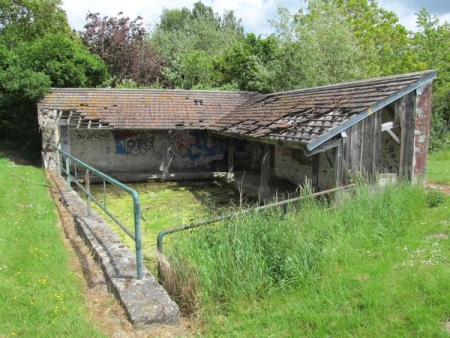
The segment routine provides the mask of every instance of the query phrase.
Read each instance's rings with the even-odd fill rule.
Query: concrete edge
[[[53,177],[59,188],[61,200],[74,219],[79,234],[93,251],[94,255],[100,266],[111,290],[119,300],[132,324],[136,329],[157,325],[175,326],[180,324],[180,314],[178,305],[171,299],[164,288],[160,285],[155,277],[144,267],[144,275],[142,280],[136,280],[136,257],[134,252],[121,242],[117,236],[99,214],[93,211],[90,217],[86,216],[87,205],[75,191],[69,191],[60,184],[65,184],[65,180],[58,180]]]

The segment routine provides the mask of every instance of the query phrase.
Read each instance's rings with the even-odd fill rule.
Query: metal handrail
[[[246,214],[250,212],[263,210],[281,206],[285,207],[289,204],[295,202],[308,198],[319,197],[317,196],[327,195],[337,191],[354,189],[357,186],[354,184],[344,186],[340,187],[322,191],[308,195],[301,196],[269,204],[254,208],[247,209],[240,211],[209,219],[196,222],[189,223],[176,227],[168,228],[161,231],[157,236],[157,249],[160,254],[163,254],[163,238],[165,235],[206,225]]]
[[[86,194],[87,214],[89,216],[91,215],[90,202],[92,200],[123,230],[134,240],[136,251],[136,259],[137,279],[143,279],[143,259],[142,236],[140,217],[140,201],[139,194],[133,189],[111,177],[100,171],[90,166],[86,163],[70,155],[57,147],[51,147],[67,159],[65,169],[62,163],[62,156],[59,164],[57,160],[53,160],[56,164],[66,175],[68,189],[71,190],[71,182],[73,182]],[[103,179],[103,183],[106,181],[118,187],[131,195],[133,200],[134,214],[134,233],[128,229],[125,225],[106,208],[106,199],[105,197],[104,205],[93,196],[90,191],[90,172]],[[72,176],[70,172],[70,168],[71,160],[85,169],[84,186],[79,182],[77,177]]]

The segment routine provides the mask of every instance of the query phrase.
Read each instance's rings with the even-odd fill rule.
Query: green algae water
[[[145,264],[149,270],[156,273],[156,239],[159,232],[165,228],[174,227],[187,223],[198,221],[235,209],[239,202],[239,193],[219,181],[197,181],[165,182],[149,181],[151,182],[126,184],[131,188],[137,191],[140,197],[142,238]],[[134,214],[132,197],[124,191],[108,183],[104,188],[103,184],[91,184],[91,192],[96,199],[103,203],[106,201],[106,207],[114,215],[134,233]],[[115,232],[123,243],[127,245],[130,249],[134,250],[134,241],[94,203],[91,203],[91,207],[103,216],[105,220]],[[170,235],[164,238],[165,244],[170,242]]]

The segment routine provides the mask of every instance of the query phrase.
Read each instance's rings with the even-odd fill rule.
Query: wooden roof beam
[[[66,121],[66,125],[69,125],[70,123],[70,121],[73,115],[73,111],[70,111],[68,118]]]
[[[78,130],[81,124],[82,119],[81,115],[80,115],[77,122],[76,129],[77,130]]]
[[[342,142],[342,140],[340,137],[339,139],[333,140],[321,145],[312,151],[306,153],[307,156],[311,156],[316,154],[324,152],[330,149],[338,147]]]

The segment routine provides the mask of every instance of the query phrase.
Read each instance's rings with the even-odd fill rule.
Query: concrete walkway
[[[180,321],[180,312],[177,304],[171,300],[164,288],[158,283],[157,279],[144,268],[144,276],[142,280],[136,280],[136,258],[135,253],[122,243],[117,236],[99,214],[93,211],[91,216],[87,217],[87,208],[86,204],[75,191],[68,191],[66,181],[55,173],[50,173],[50,177],[58,187],[61,200],[73,218],[78,233],[91,248],[102,269],[109,286],[124,308],[129,319],[135,328],[142,328],[156,324],[169,325],[178,325]]]

